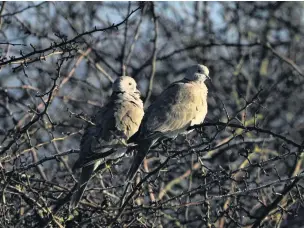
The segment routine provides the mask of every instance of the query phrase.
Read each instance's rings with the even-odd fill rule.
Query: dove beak
[[[140,95],[141,94],[139,90],[137,89],[136,88],[135,93]]]
[[[208,76],[210,75],[205,75],[207,80],[208,78],[211,82],[212,81],[210,77]]]

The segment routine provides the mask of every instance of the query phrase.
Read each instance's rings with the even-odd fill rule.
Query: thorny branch
[[[58,74],[57,74],[56,78],[53,79],[53,84],[50,90],[47,92],[43,94],[39,95],[39,97],[41,97],[44,104],[44,109],[41,111],[37,111],[33,116],[34,118],[20,129],[14,133],[15,137],[14,136],[14,140],[12,140],[0,151],[0,155],[3,155],[14,143],[14,142],[20,138],[22,134],[26,133],[26,131],[30,129],[30,127],[36,123],[38,121],[43,118],[43,117],[47,112],[49,105],[50,105],[53,94],[57,86],[57,80],[60,78],[61,74],[60,75],[62,65],[64,60],[61,60],[57,67]],[[42,97],[46,96],[47,94],[47,98],[45,102]]]
[[[140,7],[139,7],[134,10],[132,10],[128,16],[122,21],[120,23],[114,24],[105,28],[99,28],[95,27],[95,28],[89,31],[79,34],[73,38],[57,44],[56,42],[49,47],[44,49],[38,50],[36,50],[27,54],[23,55],[20,57],[16,57],[12,58],[9,60],[0,62],[0,67],[1,67],[5,66],[14,62],[23,61],[21,62],[26,63],[33,60],[29,58],[35,55],[40,54],[44,55],[45,52],[51,51],[53,52],[58,48],[65,46],[69,44],[77,43],[78,40],[84,36],[89,35],[96,32],[102,32],[113,29],[118,29],[118,27],[125,23],[128,19],[133,14],[140,9],[142,8]]]
[[[301,13],[304,7],[299,3],[246,2],[228,3],[224,2],[194,3],[112,3],[106,2],[49,4],[45,2],[36,4],[0,2],[1,47],[10,47],[1,58],[0,87],[0,227],[72,227],[116,225],[130,227],[154,227],[158,226],[179,227],[298,227],[303,223],[304,203],[303,167],[304,163],[303,86],[302,26]],[[126,192],[125,174],[130,166],[136,147],[129,145],[127,154],[119,159],[106,162],[98,170],[90,181],[78,208],[71,212],[68,209],[69,200],[77,184],[79,173],[72,173],[71,168],[78,157],[79,145],[84,128],[88,125],[95,125],[93,116],[109,99],[112,83],[122,72],[135,78],[140,88],[146,90],[146,102],[151,101],[171,83],[182,78],[188,66],[199,62],[209,67],[212,82],[206,82],[208,89],[208,114],[203,124],[191,127],[192,133],[172,139],[161,139],[150,151],[134,182]],[[210,11],[215,6],[221,13]],[[100,31],[111,31],[100,36]],[[8,66],[14,64],[11,71]]]

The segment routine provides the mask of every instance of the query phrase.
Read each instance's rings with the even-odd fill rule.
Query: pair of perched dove
[[[102,161],[99,159],[102,157],[112,156],[115,149],[116,157],[122,156],[124,152],[118,152],[124,147],[127,140],[136,133],[135,141],[138,145],[136,154],[133,162],[128,172],[126,180],[131,181],[136,173],[149,150],[160,138],[174,138],[178,135],[187,133],[187,128],[194,125],[201,124],[204,120],[207,113],[207,96],[208,90],[204,82],[209,76],[209,71],[207,67],[203,65],[195,65],[189,68],[184,79],[173,83],[149,106],[144,115],[143,103],[140,97],[140,93],[136,87],[136,83],[133,78],[127,76],[123,76],[117,79],[113,85],[113,93],[110,101],[95,117],[96,126],[89,126],[86,130],[81,141],[80,148],[80,156],[74,167],[77,168],[82,168],[81,174],[76,191],[73,196],[71,202],[70,207],[75,208],[78,204],[91,177]]]

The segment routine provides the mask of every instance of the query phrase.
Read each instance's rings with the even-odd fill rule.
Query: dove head
[[[135,80],[132,77],[128,76],[122,76],[115,80],[114,84],[113,82],[113,87],[112,87],[114,92],[118,92],[135,93],[140,94],[140,92],[137,88],[137,84]]]
[[[209,71],[207,67],[203,65],[198,64],[189,68],[185,77],[186,80],[192,81],[196,81],[203,82],[207,79],[210,79],[209,75]]]

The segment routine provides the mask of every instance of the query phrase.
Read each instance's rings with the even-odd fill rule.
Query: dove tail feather
[[[135,156],[132,164],[127,174],[126,181],[128,182],[132,181],[132,180],[148,152],[150,148],[154,143],[156,141],[152,140],[145,140],[141,142],[140,142],[138,146],[138,150],[136,155]]]
[[[83,167],[81,173],[80,180],[79,180],[76,192],[73,195],[70,204],[70,209],[73,209],[77,207],[83,195],[89,180],[90,180],[94,171],[94,165],[90,165],[90,166]]]

